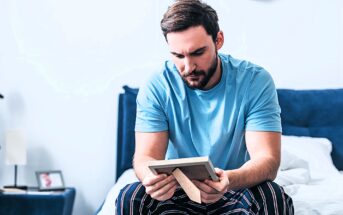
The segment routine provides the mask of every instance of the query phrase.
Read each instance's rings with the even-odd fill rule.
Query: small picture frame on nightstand
[[[65,189],[64,181],[63,178],[62,173],[60,170],[55,170],[51,171],[36,171],[36,176],[38,185],[38,189],[41,191],[63,190]]]

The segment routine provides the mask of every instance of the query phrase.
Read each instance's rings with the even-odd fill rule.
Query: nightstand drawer
[[[61,192],[54,192],[50,194],[37,194],[33,193],[23,194],[0,194],[0,214],[3,215],[71,215],[72,211],[76,192],[74,188],[68,188]]]

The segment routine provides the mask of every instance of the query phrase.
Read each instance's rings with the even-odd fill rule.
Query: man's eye
[[[202,52],[197,52],[191,54],[194,56],[199,56],[203,54],[205,52],[200,51]]]
[[[180,59],[184,58],[184,56],[182,55],[178,55],[176,54],[175,56]]]

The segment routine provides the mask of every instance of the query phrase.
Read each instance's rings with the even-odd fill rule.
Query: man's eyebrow
[[[205,51],[207,48],[207,46],[205,46],[200,48],[199,48],[194,51],[190,53],[191,55],[195,53]]]
[[[191,52],[190,55],[194,54],[195,53],[203,51],[207,49],[207,46],[203,46],[205,47],[201,47]],[[176,52],[175,52],[171,51],[170,53],[174,55],[184,55]]]
[[[181,55],[181,54],[171,51],[170,53],[177,56],[180,55]]]

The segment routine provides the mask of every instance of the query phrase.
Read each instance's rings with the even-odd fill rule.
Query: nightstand
[[[71,215],[73,207],[76,192],[74,188],[67,188],[63,191],[56,191],[47,193],[47,192],[42,193],[38,192],[32,192],[16,194],[0,193],[0,214],[3,215]]]

